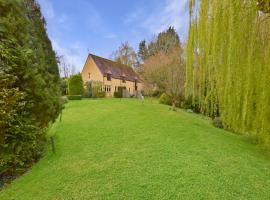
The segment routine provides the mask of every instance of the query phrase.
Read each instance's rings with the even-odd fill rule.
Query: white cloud
[[[183,34],[186,34],[189,17],[188,16],[188,0],[166,0],[164,5],[160,7],[154,8],[151,11],[146,9],[143,11],[140,9],[129,15],[124,21],[125,25],[126,23],[133,24],[139,24],[139,26],[147,30],[152,34],[157,34],[162,31],[166,30],[169,26],[173,26],[176,29],[179,34],[180,32],[182,37],[182,32],[184,32]]]

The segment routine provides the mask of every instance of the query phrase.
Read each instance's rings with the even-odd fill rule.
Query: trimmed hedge
[[[82,95],[69,95],[67,96],[68,100],[81,100],[82,99]]]
[[[84,91],[83,85],[83,81],[81,75],[82,74],[75,74],[77,75],[73,75],[69,78],[68,83],[68,94],[71,95],[82,95]]]

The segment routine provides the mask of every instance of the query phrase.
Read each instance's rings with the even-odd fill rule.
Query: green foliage
[[[90,82],[86,82],[84,86],[84,92],[83,97],[86,98],[91,98],[92,96],[92,83]]]
[[[223,126],[222,119],[219,117],[215,117],[213,120],[213,125],[218,128],[223,128]]]
[[[104,91],[99,91],[96,95],[95,97],[98,98],[105,98],[106,96],[106,92]]]
[[[194,99],[192,95],[190,95],[186,98],[185,98],[182,104],[182,107],[185,109],[190,109],[194,111],[192,112],[199,113],[200,113],[200,107],[199,102],[197,98]]]
[[[258,7],[258,9],[263,12],[266,13],[270,13],[270,0],[256,0],[258,1],[258,5],[257,3]]]
[[[214,118],[220,116],[223,121],[224,128],[247,135],[257,140],[266,148],[270,149],[270,86],[269,82],[270,72],[270,20],[268,12],[269,0],[247,1],[237,0],[233,1],[229,0],[220,1],[216,0],[190,0],[190,6],[191,18],[189,34],[187,45],[186,89],[186,96],[191,95],[199,100],[200,109],[204,114]]]
[[[159,101],[161,104],[169,105],[172,105],[172,99],[168,94],[164,93],[160,96]]]
[[[144,62],[145,60],[148,56],[148,52],[147,45],[145,40],[144,40],[140,42],[139,45],[138,56],[141,62]]]
[[[82,95],[84,91],[83,85],[83,81],[81,75],[82,74],[75,74],[77,75],[72,75],[68,80],[68,94],[71,95]]]
[[[82,99],[82,95],[67,95],[68,100],[81,100]]]
[[[0,172],[7,170],[13,172],[19,168],[28,167],[39,158],[43,151],[46,135],[46,131],[48,124],[56,119],[61,109],[59,98],[60,94],[60,83],[57,63],[55,55],[45,29],[45,21],[41,15],[39,5],[33,0],[22,1],[0,0],[0,106]]]
[[[60,80],[60,84],[61,94],[63,95],[67,95],[68,93],[68,79],[64,78],[61,78]]]
[[[92,93],[92,97],[95,98],[99,98],[101,92],[101,97],[103,93],[102,90],[102,82],[98,81],[92,81],[91,83]]]
[[[124,94],[123,96],[124,90],[127,88],[125,87],[119,87],[118,86],[117,91],[114,92],[114,97],[117,98],[123,98]]]

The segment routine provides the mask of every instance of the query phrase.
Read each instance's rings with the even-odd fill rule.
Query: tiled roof
[[[118,79],[122,79],[125,78],[125,80],[132,81],[138,80],[139,82],[139,78],[135,71],[130,67],[126,65],[116,62],[91,54],[89,54],[94,61],[98,68],[99,68],[103,75],[110,74],[111,74],[112,78]]]

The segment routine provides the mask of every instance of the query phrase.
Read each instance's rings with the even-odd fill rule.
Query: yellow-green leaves
[[[221,116],[225,128],[254,137],[268,148],[270,148],[270,118],[269,114],[270,110],[270,91],[269,87],[270,67],[270,19],[268,14],[264,14],[258,10],[258,2],[251,0],[246,1],[238,0],[190,0],[191,11],[191,15],[196,16],[191,18],[189,34],[187,45],[186,89],[186,96],[192,95],[195,98],[199,98],[201,111],[212,117]],[[198,13],[194,8],[194,5],[200,5]]]

